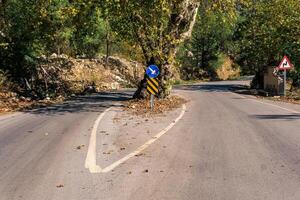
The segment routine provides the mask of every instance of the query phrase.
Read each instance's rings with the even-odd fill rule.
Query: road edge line
[[[85,168],[88,168],[91,173],[95,173],[96,172],[101,171],[101,169],[96,163],[96,144],[98,125],[99,127],[100,122],[107,112],[111,110],[112,107],[110,107],[105,110],[99,115],[97,119],[94,123],[90,138],[88,150],[85,162]]]
[[[138,148],[133,152],[124,157],[110,165],[101,170],[101,173],[106,173],[114,169],[118,166],[134,156],[139,154],[144,150],[150,146],[150,145],[156,141],[162,136],[166,133],[172,128],[181,120],[184,115],[186,111],[186,106],[184,103],[182,106],[182,110],[179,116],[168,126],[162,130],[151,139],[149,140],[144,144]]]
[[[171,123],[168,126],[162,130],[151,139],[131,153],[108,166],[102,169],[101,167],[96,164],[96,136],[98,127],[100,122],[104,116],[111,108],[106,109],[103,113],[101,113],[95,122],[93,128],[91,135],[88,151],[85,163],[85,168],[89,169],[90,173],[106,173],[114,169],[118,166],[134,156],[139,154],[166,133],[177,124],[179,120],[181,120],[184,115],[186,111],[186,105],[184,104],[183,103],[181,112],[179,116]]]
[[[264,100],[259,100],[256,98],[247,98],[244,96],[240,94],[230,91],[231,93],[236,95],[245,99],[247,99],[263,104],[278,108],[295,114],[300,114],[300,112],[295,110],[290,109],[282,107],[278,105],[266,102],[262,101]]]

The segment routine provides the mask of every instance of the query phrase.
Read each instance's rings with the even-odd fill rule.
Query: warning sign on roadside
[[[158,80],[154,78],[147,78],[147,91],[151,94],[153,95],[157,95],[159,91],[158,90],[158,85],[159,87]]]
[[[285,55],[278,67],[279,70],[287,70],[292,68],[293,66],[290,61],[288,57]]]

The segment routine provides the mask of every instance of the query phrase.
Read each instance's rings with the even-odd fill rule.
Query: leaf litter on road
[[[178,108],[183,104],[187,102],[186,100],[181,97],[173,95],[164,99],[155,99],[154,107],[152,111],[150,107],[149,99],[137,100],[131,100],[129,101],[125,104],[124,109],[135,115],[139,115],[147,117],[150,116],[158,114],[162,114],[167,111],[170,111],[174,109]]]
[[[86,145],[80,145],[75,148],[78,150],[82,149],[82,148]]]
[[[61,188],[65,186],[62,184],[60,184],[55,187],[60,188]]]

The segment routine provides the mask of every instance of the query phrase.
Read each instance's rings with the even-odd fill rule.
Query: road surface
[[[147,157],[138,159],[131,159],[111,172],[92,174],[84,166],[91,129],[98,115],[116,102],[124,100],[130,96],[125,93],[116,93],[97,95],[89,97],[82,97],[58,106],[9,115],[0,116],[0,200],[18,199],[33,200],[101,200],[139,200],[143,199],[156,200],[168,199],[175,200],[300,200],[300,106],[259,100],[252,97],[235,94],[227,90],[232,86],[240,82],[231,82],[214,82],[178,87],[175,91],[190,100],[187,104],[187,111],[181,120],[166,134],[145,150]]]

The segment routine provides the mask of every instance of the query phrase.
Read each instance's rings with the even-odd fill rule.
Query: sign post
[[[150,101],[150,106],[152,111],[153,111],[154,105],[154,96],[155,95],[151,94]]]
[[[286,88],[287,73],[286,69],[284,69],[283,75],[284,77],[284,81],[283,79],[284,85],[284,94],[282,95],[286,96],[286,90],[287,86]]]
[[[290,61],[288,57],[285,55],[278,67],[279,70],[283,70],[283,78],[284,90],[283,95],[286,96],[286,91],[287,85],[286,87],[287,74],[287,70],[291,69],[293,66]]]
[[[154,95],[157,95],[159,91],[158,88],[159,85],[157,80],[156,78],[159,74],[159,70],[157,66],[155,65],[150,65],[146,70],[146,74],[148,75],[147,82],[147,90],[150,95],[150,106],[152,111],[154,107]]]

